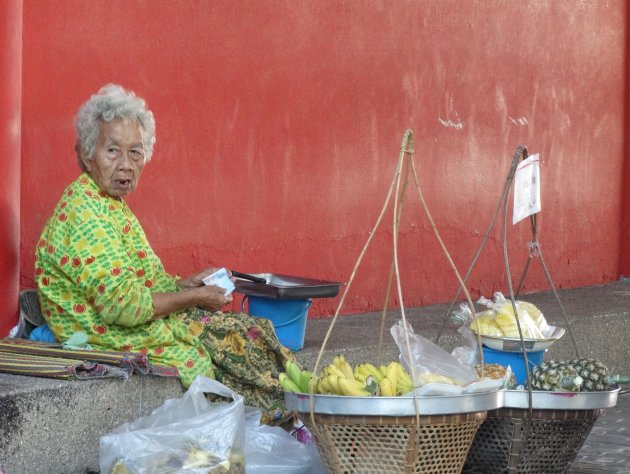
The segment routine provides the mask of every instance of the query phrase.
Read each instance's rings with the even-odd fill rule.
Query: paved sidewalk
[[[605,410],[596,422],[591,432],[568,473],[572,474],[623,473],[630,473],[630,390],[626,389],[619,394],[616,406]]]

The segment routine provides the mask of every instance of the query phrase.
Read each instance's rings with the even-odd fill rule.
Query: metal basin
[[[235,291],[246,295],[270,298],[275,299],[298,299],[321,298],[335,297],[339,292],[341,283],[337,282],[271,273],[253,273],[252,276],[263,278],[265,283],[254,282],[236,278],[235,287]]]

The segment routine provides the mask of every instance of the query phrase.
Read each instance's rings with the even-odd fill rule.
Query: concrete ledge
[[[0,469],[6,474],[77,474],[98,473],[99,438],[124,423],[148,414],[163,404],[166,399],[180,397],[183,392],[179,379],[148,376],[132,376],[128,380],[104,379],[89,381],[65,381],[4,374],[0,374]]]
[[[150,413],[167,399],[180,397],[183,392],[178,380],[147,376],[133,376],[127,381],[109,379],[77,382],[68,382],[0,374],[0,469],[7,474],[85,474],[98,472],[98,452],[99,438],[124,423]],[[600,359],[616,373],[630,374],[630,281],[621,281],[606,285],[559,291],[562,303],[571,320],[571,328],[581,355]],[[364,361],[377,361],[380,349],[384,361],[397,358],[398,351],[389,332],[391,325],[400,318],[400,312],[389,312],[385,325],[383,344],[379,344],[382,312],[339,317],[333,329],[320,364],[327,364],[335,354],[342,353],[353,364]],[[406,316],[416,332],[432,340],[443,325],[448,304],[406,310]],[[295,354],[305,367],[313,369],[331,320],[310,319],[307,324],[307,334],[304,349]],[[537,305],[551,324],[567,327],[552,292],[541,292],[520,297]],[[574,351],[570,335],[566,335],[551,347],[545,358],[572,358]],[[439,344],[448,350],[465,343],[456,331],[458,326],[448,323]]]

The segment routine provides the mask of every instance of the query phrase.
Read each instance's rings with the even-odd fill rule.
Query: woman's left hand
[[[208,276],[217,271],[223,267],[211,267],[206,269],[199,273],[192,275],[185,279],[178,280],[176,284],[180,289],[185,290],[199,287],[204,286],[203,280]],[[234,281],[234,279],[230,270],[226,269],[229,277]]]

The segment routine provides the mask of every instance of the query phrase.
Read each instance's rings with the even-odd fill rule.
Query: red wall
[[[620,273],[626,278],[630,278],[630,194],[628,191],[630,184],[630,154],[624,153],[624,176],[622,192],[623,198],[623,210],[621,236],[620,263]],[[624,139],[625,149],[627,150],[630,143],[630,121],[628,115],[630,108],[630,75],[625,74],[625,85],[626,89],[625,98],[626,115],[624,116],[625,132]],[[630,34],[628,34],[630,26],[630,15],[626,15],[626,30],[625,71],[630,70]]]
[[[20,203],[20,142],[21,82],[22,0],[7,0],[0,3],[0,173],[1,177],[0,194],[0,302],[2,310],[0,314],[0,337],[6,335],[17,320],[18,310],[19,275]]]
[[[393,175],[403,131],[412,127],[422,191],[454,261],[464,273],[492,216],[515,148],[521,143],[541,154],[543,210],[539,217],[539,235],[547,264],[558,287],[574,287],[607,282],[619,278],[622,224],[624,140],[624,61],[626,5],[624,1],[507,2],[498,0],[285,1],[60,0],[24,3],[21,285],[32,286],[33,247],[44,223],[63,189],[78,173],[73,152],[72,116],[81,102],[106,82],[118,82],[144,96],[156,115],[158,138],[154,160],[146,167],[139,189],[128,199],[169,271],[185,273],[212,263],[247,272],[271,272],[346,281],[380,211]],[[413,193],[407,195],[398,251],[406,307],[450,301],[457,283]],[[382,309],[385,283],[391,260],[391,212],[364,259],[342,312],[351,313]],[[497,226],[469,282],[474,296],[507,290],[503,269],[500,226]],[[526,222],[509,228],[511,262],[515,275],[521,272],[531,232]],[[548,289],[539,265],[533,265],[525,291]],[[339,299],[321,299],[311,311],[312,317],[333,314]]]

